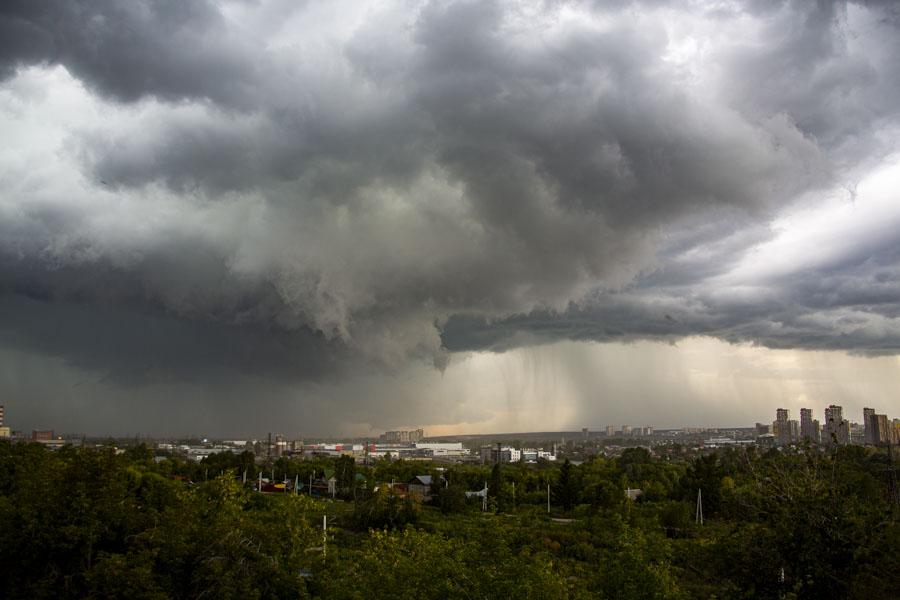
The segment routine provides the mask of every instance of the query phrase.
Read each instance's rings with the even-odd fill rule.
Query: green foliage
[[[565,581],[555,570],[549,557],[527,553],[514,554],[497,536],[492,536],[493,543],[486,547],[464,539],[449,539],[439,535],[408,528],[398,532],[373,531],[359,551],[345,553],[329,567],[329,577],[321,581],[323,597],[356,599],[409,597],[432,598],[565,598],[569,595]]]
[[[897,472],[883,449],[839,448],[822,451],[722,452],[684,461],[669,451],[661,459],[642,449],[628,449],[617,459],[596,458],[581,464],[453,465],[442,471],[408,461],[380,461],[371,469],[359,468],[349,458],[302,460],[282,457],[269,467],[287,479],[334,471],[346,502],[284,494],[258,494],[240,483],[245,468],[252,479],[261,468],[251,453],[213,455],[199,465],[174,457],[156,463],[140,444],[119,454],[113,447],[48,451],[40,445],[0,443],[0,598],[384,598],[411,595],[426,598],[799,598],[894,598],[900,585],[900,510],[894,494]],[[435,476],[430,507],[385,485],[392,479],[403,482],[425,472]],[[494,512],[481,513],[480,503],[465,499],[465,490],[479,490],[487,480]],[[567,519],[549,519],[545,508],[547,484],[552,485],[554,510],[565,510]],[[703,490],[705,524],[693,522],[697,488]],[[625,486],[644,489],[640,503],[624,500]],[[322,514],[329,515],[328,539],[321,530]]]
[[[465,490],[460,483],[451,483],[445,486],[437,486],[433,493],[434,502],[443,514],[461,513],[466,511],[470,508],[467,497],[465,495]]]
[[[297,543],[312,543],[313,531],[305,522],[308,499],[282,498],[264,510],[246,511],[249,495],[235,478],[226,475],[194,489],[143,468],[143,460],[131,465],[127,456],[116,456],[112,449],[100,451],[65,449],[55,454],[23,445],[0,445],[0,472],[14,476],[6,479],[0,504],[0,596],[7,598],[95,598],[236,597],[271,597],[305,595],[305,582],[296,574],[306,559],[296,551]]]
[[[622,600],[672,600],[687,597],[679,588],[669,563],[670,551],[668,544],[663,540],[649,536],[639,530],[623,527],[612,547],[602,552],[597,575],[590,582],[590,589],[595,598]]]
[[[710,454],[696,459],[688,468],[679,485],[680,498],[687,501],[696,501],[699,489],[702,494],[704,512],[705,516],[715,516],[719,510],[722,502],[721,483],[727,473],[717,454]]]
[[[498,463],[493,465],[488,482],[488,493],[490,502],[495,512],[505,510],[507,502],[503,488],[503,479],[500,464]]]
[[[249,480],[255,479],[259,470],[256,466],[254,453],[247,451],[236,454],[229,451],[213,454],[205,458],[201,463],[204,473],[208,472],[212,478],[226,472],[242,478],[245,471]]]
[[[355,477],[356,473],[356,467],[355,462],[352,456],[342,456],[337,458],[334,464],[336,481],[338,489],[343,496],[352,496],[352,491],[356,483]]]
[[[586,490],[586,496],[591,505],[596,508],[612,509],[622,505],[625,500],[624,491],[621,487],[609,481],[599,481]]]
[[[402,496],[393,488],[383,484],[376,492],[369,497],[356,500],[351,519],[352,525],[359,530],[390,528],[393,529],[417,522],[420,508],[418,500],[411,495]]]
[[[562,506],[563,510],[567,512],[572,510],[578,501],[580,493],[580,487],[575,470],[568,459],[566,459],[559,471],[558,479],[552,489],[552,496],[555,503]]]

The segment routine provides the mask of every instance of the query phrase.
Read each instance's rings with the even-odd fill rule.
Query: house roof
[[[418,483],[422,485],[430,486],[432,482],[432,476],[428,475],[420,475],[413,478],[409,483],[414,484]]]

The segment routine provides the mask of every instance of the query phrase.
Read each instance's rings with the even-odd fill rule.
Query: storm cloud
[[[411,363],[445,368],[455,352],[497,351],[567,340],[607,342],[647,339],[669,342],[700,335],[769,347],[893,354],[900,350],[900,280],[897,136],[900,119],[900,19],[890,2],[372,2],[43,2],[5,2],[0,15],[0,284],[0,345],[104,372],[117,384],[138,387],[158,381],[199,382],[239,377],[270,379],[281,384],[341,380],[355,373],[399,373]]]

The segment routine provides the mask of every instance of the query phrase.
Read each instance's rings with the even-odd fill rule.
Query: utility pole
[[[891,440],[887,441],[887,447],[889,487],[889,495],[891,503],[900,503],[900,490],[898,490],[896,474],[893,463],[893,453]]]
[[[695,522],[700,525],[703,525],[703,519],[702,498],[701,491],[702,490],[698,489],[697,503],[696,507],[695,518]]]
[[[547,514],[549,515],[551,511],[550,498],[550,485],[548,482],[547,487]]]

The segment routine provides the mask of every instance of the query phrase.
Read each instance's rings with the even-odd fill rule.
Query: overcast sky
[[[900,11],[893,2],[667,1],[354,1],[8,0],[0,4],[0,399],[11,427],[85,433],[359,435],[418,425],[433,433],[579,429],[621,424],[743,426],[774,418],[775,407],[822,409],[837,402],[858,422],[864,405],[900,417]]]

